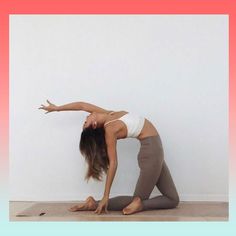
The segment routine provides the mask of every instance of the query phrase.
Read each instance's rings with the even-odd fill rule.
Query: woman
[[[75,102],[59,106],[53,104],[47,100],[48,106],[41,105],[40,109],[45,109],[47,113],[55,111],[78,110],[86,111],[90,113],[84,123],[80,141],[80,150],[88,164],[88,169],[86,177],[88,181],[91,177],[97,180],[101,180],[102,174],[106,172],[106,183],[103,197],[100,201],[96,201],[92,196],[89,196],[84,203],[71,207],[69,211],[92,210],[99,215],[103,210],[107,213],[110,210],[122,210],[123,214],[127,215],[146,210],[159,209],[166,209],[175,208],[179,203],[179,197],[176,188],[164,159],[164,153],[160,137],[156,129],[151,122],[143,117],[124,111],[112,111],[84,102]],[[133,196],[120,196],[109,198],[110,190],[116,171],[118,162],[116,148],[117,140],[125,138],[137,138],[141,144],[137,159],[140,170],[140,172]],[[148,199],[155,185],[162,194],[153,198]]]

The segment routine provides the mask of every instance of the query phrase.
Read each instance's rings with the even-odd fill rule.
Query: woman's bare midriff
[[[145,118],[144,126],[143,127],[138,137],[137,138],[138,140],[142,140],[142,139],[150,136],[154,136],[158,135],[158,132],[151,122],[147,119]],[[123,139],[127,137],[127,129],[125,124],[124,124],[122,120],[121,122],[114,122],[116,123],[115,125],[117,128],[117,132],[116,133],[117,139]],[[107,122],[111,120],[117,119],[124,115],[128,113],[129,112],[123,111],[118,111],[120,112],[116,112],[110,115],[111,118],[106,121]]]
[[[153,136],[159,135],[158,134],[158,132],[151,122],[147,119],[145,117],[145,122],[140,134],[138,134],[140,135],[136,138],[140,140],[146,137]]]

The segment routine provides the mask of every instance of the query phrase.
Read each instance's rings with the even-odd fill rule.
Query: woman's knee
[[[179,196],[177,195],[175,196],[170,199],[171,201],[171,206],[174,208],[178,206],[180,201]]]

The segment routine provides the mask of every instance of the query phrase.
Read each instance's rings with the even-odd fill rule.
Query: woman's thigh
[[[155,168],[146,169],[142,170],[141,168],[139,175],[135,188],[135,190],[133,196],[138,196],[143,200],[148,199],[156,184],[160,175],[161,171],[161,165],[159,166],[155,166]]]
[[[139,176],[137,182],[134,193],[134,196],[139,196],[142,200],[147,199],[148,199],[153,189],[157,183],[160,175],[161,174],[162,166],[164,159],[164,153],[162,147],[157,145],[158,144],[155,139],[153,140],[149,140],[148,144],[146,141],[145,145],[141,146],[140,151],[138,155],[138,163],[140,170]]]

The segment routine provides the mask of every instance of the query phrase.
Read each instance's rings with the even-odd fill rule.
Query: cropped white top
[[[117,119],[112,120],[105,123],[104,126],[105,126],[109,123],[118,120],[122,120],[125,124],[127,128],[128,133],[127,134],[127,138],[137,138],[139,134],[140,134],[143,127],[144,126],[145,118],[136,114],[132,113],[128,113]],[[108,114],[115,113],[113,112],[112,112]]]

